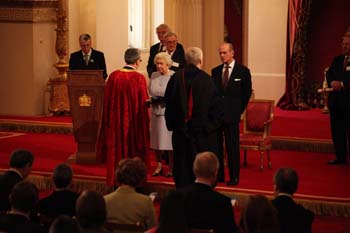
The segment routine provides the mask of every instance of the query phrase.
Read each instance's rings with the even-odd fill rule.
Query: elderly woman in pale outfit
[[[172,132],[167,130],[164,114],[165,112],[165,103],[164,96],[167,85],[170,78],[174,73],[170,68],[172,64],[171,56],[165,52],[161,52],[156,55],[154,59],[154,62],[157,68],[157,72],[152,73],[149,85],[149,92],[151,96],[151,122],[150,120],[151,127],[150,148],[154,150],[155,152],[157,164],[156,168],[152,175],[152,176],[156,176],[164,174],[163,173],[161,158],[163,152],[167,151],[169,158],[169,168],[166,177],[172,177],[173,159],[172,136]]]

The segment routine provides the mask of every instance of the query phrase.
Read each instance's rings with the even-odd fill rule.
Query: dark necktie
[[[159,52],[163,52],[164,45],[161,44],[159,50]]]
[[[229,77],[229,70],[230,66],[226,65],[225,68],[223,75],[222,82],[223,88],[226,89],[228,83]]]

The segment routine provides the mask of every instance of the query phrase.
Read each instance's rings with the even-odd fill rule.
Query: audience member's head
[[[278,233],[279,231],[278,223],[277,212],[270,201],[264,196],[260,195],[255,195],[249,197],[246,207],[242,211],[240,219],[240,226],[244,233]]]
[[[84,54],[88,54],[90,52],[91,48],[91,36],[89,34],[85,33],[79,36],[79,42],[81,49],[82,50]]]
[[[76,214],[77,220],[81,228],[86,229],[97,229],[102,228],[106,220],[106,204],[104,199],[102,195],[94,191],[84,191],[77,200],[76,207]]]
[[[132,65],[136,67],[134,68],[138,68],[138,67],[142,60],[141,59],[141,53],[139,49],[135,48],[129,48],[125,51],[124,56],[125,63],[128,65]]]
[[[20,212],[27,214],[29,214],[36,204],[38,200],[39,196],[37,187],[32,183],[28,181],[22,181],[18,183],[13,187],[13,188],[10,195],[10,199],[11,209]]]
[[[61,215],[54,220],[50,227],[49,232],[50,233],[79,233],[80,231],[80,229],[77,221],[69,216],[65,215]]]
[[[120,161],[117,168],[116,167],[115,177],[117,182],[121,185],[127,185],[132,187],[136,187],[138,186],[145,180],[146,176],[146,168],[144,162],[138,159],[126,159]]]
[[[203,152],[198,154],[197,153],[193,166],[193,171],[196,177],[197,181],[203,181],[207,183],[210,183],[210,185],[215,185],[216,180],[219,167],[219,162],[217,157],[214,153],[210,152]]]
[[[23,178],[23,179],[27,177],[31,171],[34,158],[33,154],[29,151],[24,149],[19,149],[12,152],[9,163],[10,168],[15,169],[22,174]]]
[[[61,189],[65,188],[70,184],[72,180],[73,172],[70,166],[66,164],[60,164],[56,166],[53,173],[53,179],[55,186],[57,189]]]
[[[165,45],[166,47],[167,52],[171,53],[175,51],[177,46],[177,42],[178,42],[177,36],[174,32],[168,31],[168,32],[164,34]]]
[[[165,34],[170,31],[171,31],[168,25],[164,24],[160,24],[156,29],[156,33],[160,42],[164,45],[165,45],[165,41],[164,34]]]
[[[278,169],[274,176],[274,188],[276,193],[286,193],[292,195],[297,191],[298,185],[298,177],[297,173],[294,169],[290,168],[281,168],[279,169]]]
[[[185,59],[187,64],[191,64],[198,67],[199,68],[201,67],[203,59],[203,53],[201,49],[197,47],[190,47],[186,49],[185,55]]]

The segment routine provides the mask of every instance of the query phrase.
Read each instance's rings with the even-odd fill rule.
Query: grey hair
[[[192,64],[196,66],[202,62],[203,58],[203,53],[201,49],[197,47],[190,47],[186,50],[185,55],[185,59],[187,64]]]
[[[85,33],[83,35],[82,33],[79,37],[79,41],[86,41],[91,40],[91,36],[89,34]]]
[[[164,60],[166,64],[166,65],[170,67],[171,66],[173,61],[172,61],[171,57],[168,53],[164,52],[161,52],[157,54],[156,55],[154,59],[154,64],[156,64],[156,61],[160,59]]]
[[[217,156],[212,152],[202,152],[198,154],[197,153],[193,166],[193,171],[196,177],[208,178],[212,178],[215,177],[219,168],[219,162]]]
[[[164,38],[169,38],[167,37],[175,36],[177,40],[177,36],[174,32],[168,31],[168,32],[164,34]]]
[[[156,30],[159,29],[163,28],[167,30],[168,32],[171,31],[170,27],[166,24],[161,24],[157,26],[156,29]]]
[[[124,59],[127,65],[128,63],[128,65],[135,64],[141,57],[141,53],[139,49],[135,48],[129,48],[125,51],[124,55]]]

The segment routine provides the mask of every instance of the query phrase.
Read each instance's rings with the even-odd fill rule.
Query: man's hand
[[[331,87],[332,87],[334,91],[339,91],[343,89],[343,83],[340,81],[332,81],[331,83]]]

